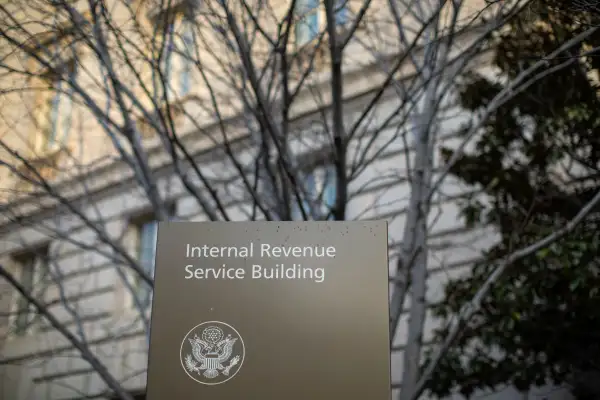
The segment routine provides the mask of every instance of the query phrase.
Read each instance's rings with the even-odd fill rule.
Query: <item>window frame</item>
[[[159,71],[153,71],[155,91],[160,97],[160,100],[163,100],[166,93],[167,98],[171,99],[173,90],[172,81],[171,60],[173,53],[173,45],[175,25],[178,16],[173,16],[164,22],[164,25],[160,25],[160,33],[164,32],[164,36],[161,40],[160,45],[160,61],[158,65]]]
[[[156,219],[150,219],[136,226],[137,231],[136,256],[140,265],[144,271],[154,278],[155,268],[155,260],[157,244],[158,222]],[[142,279],[137,273],[134,277],[134,288],[135,294],[143,307],[148,308],[151,303],[151,299],[152,289]],[[147,226],[151,229],[149,232],[154,237],[145,237],[148,233]],[[150,250],[152,254],[145,253]]]
[[[335,18],[335,22],[337,27],[343,27],[347,25],[349,21],[349,9],[348,5],[350,0],[337,0],[334,2]]]
[[[153,70],[153,84],[159,101],[164,101],[165,90],[169,102],[180,100],[189,94],[191,90],[193,55],[191,52],[196,44],[196,38],[194,29],[195,25],[195,21],[192,15],[181,10],[172,10],[171,13],[157,20],[159,28],[158,32],[164,32],[164,37],[160,39],[161,57],[158,67],[165,83],[160,81],[160,77],[157,70]]]
[[[131,249],[135,258],[140,264],[140,266],[154,278],[156,267],[156,253],[157,247],[158,221],[153,212],[146,212],[137,215],[130,219],[128,226],[129,233],[133,235],[134,241]],[[138,300],[144,308],[142,311],[146,311],[151,307],[153,296],[153,290],[148,285],[135,271],[130,271],[127,277],[132,287],[134,293],[127,291],[127,295],[126,308],[133,309],[137,308],[135,299],[132,296],[136,296]],[[149,224],[154,224],[154,238],[152,243],[153,253],[151,258],[153,262],[151,268],[147,268],[142,262],[141,252],[143,244],[143,240],[142,235],[143,227]],[[166,207],[169,214],[169,220],[176,220],[176,209],[175,204],[171,204]]]
[[[46,101],[49,103],[46,116],[47,122],[43,127],[40,133],[41,143],[38,144],[38,152],[45,153],[58,149],[65,145],[71,132],[73,115],[73,88],[65,81],[61,78],[56,78],[52,84],[52,92]],[[76,79],[78,70],[76,62],[69,62],[67,67],[69,72],[69,79]],[[64,91],[63,89],[64,84],[68,86]],[[63,106],[66,102],[67,106]]]
[[[309,168],[304,168],[299,172],[299,177],[304,187],[300,194],[303,197],[301,202],[307,216],[312,220],[332,220],[333,216],[330,210],[335,206],[336,194],[337,191],[335,166],[329,162],[321,162]],[[302,220],[302,213],[299,207],[297,199],[294,193],[292,193],[291,206],[291,216],[293,220]]]
[[[301,48],[315,41],[318,37],[324,21],[319,0],[299,0],[296,5],[295,15],[297,19],[294,28],[294,43],[297,48]],[[334,20],[337,28],[342,28],[346,27],[350,20],[349,0],[335,0],[334,5]],[[308,39],[300,41],[297,39],[301,36],[298,32],[303,29],[309,30],[309,33],[304,32]],[[311,19],[307,20],[309,16]]]
[[[49,89],[36,94],[36,109],[35,114],[36,128],[33,132],[33,152],[38,156],[43,156],[61,149],[67,144],[72,128],[74,109],[74,89],[67,81],[76,80],[78,75],[81,50],[71,33],[67,32],[62,34],[50,36],[32,48],[31,52],[42,53],[41,57],[46,60],[51,66],[47,68],[37,62],[34,58],[28,57],[26,61],[34,71],[41,67],[38,80]],[[63,77],[65,71],[67,76]]]
[[[11,262],[15,267],[17,278],[21,284],[26,269],[31,271],[31,280],[29,288],[24,285],[26,290],[36,298],[43,297],[48,287],[48,282],[44,281],[49,275],[50,262],[49,261],[49,246],[46,245],[30,251],[25,251],[11,256]],[[11,314],[9,320],[9,337],[16,339],[30,336],[38,331],[39,327],[39,315],[33,305],[23,296],[19,293],[15,293],[15,295],[11,302]],[[19,321],[23,314],[27,315],[25,324],[22,328],[18,327]],[[36,294],[36,288],[40,286],[40,283],[45,283],[41,289],[41,293]],[[27,309],[26,313],[18,312],[23,309]]]
[[[317,0],[299,0],[296,4],[296,8],[294,11],[297,19],[294,28],[294,42],[296,47],[300,48],[309,44],[315,40],[319,36],[321,21],[321,11],[320,2]],[[307,37],[300,42],[299,38],[304,35]],[[300,31],[304,29],[309,30],[301,35]]]
[[[194,30],[195,25],[193,20],[190,17],[184,16],[181,21],[182,28],[181,37],[182,51],[178,58],[181,63],[181,68],[178,85],[179,89],[178,94],[180,98],[189,94],[191,90],[192,73],[193,69],[192,67],[193,63],[193,51],[197,45],[196,36]]]

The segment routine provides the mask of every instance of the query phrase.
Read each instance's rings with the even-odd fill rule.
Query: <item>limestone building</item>
[[[343,83],[335,87],[335,64],[330,55],[325,8],[316,0],[298,0],[297,12],[289,12],[290,2],[274,2],[263,9],[249,2],[254,18],[239,4],[229,1],[229,14],[216,2],[117,0],[91,10],[87,2],[46,2],[38,7],[16,4],[2,5],[2,54],[8,78],[2,78],[2,121],[0,159],[7,167],[0,170],[0,263],[68,332],[82,342],[129,392],[142,396],[145,384],[148,308],[152,292],[131,269],[132,263],[152,275],[157,220],[162,217],[201,222],[215,215],[233,220],[265,219],[265,209],[302,220],[302,209],[310,220],[329,218],[336,199],[335,156],[336,121],[342,121],[345,134],[353,133],[347,144],[348,196],[345,219],[386,219],[389,224],[390,273],[394,272],[404,230],[411,188],[408,174],[414,158],[414,139],[428,106],[418,99],[411,111],[405,98],[423,96],[427,87],[415,65],[427,57],[427,31],[421,40],[419,18],[403,13],[406,37],[402,38],[384,1],[373,0],[359,27],[352,27],[364,2],[353,0],[337,3],[333,20],[339,41],[351,35],[342,56]],[[68,339],[7,282],[0,279],[0,400],[111,399],[104,380]],[[490,228],[465,229],[457,200],[472,191],[448,176],[434,197],[430,218],[427,302],[439,300],[445,281],[465,272],[497,238]],[[285,195],[276,196],[268,174],[271,166],[281,177],[276,150],[265,158],[265,148],[272,149],[276,140],[264,139],[270,131],[284,138],[303,192],[301,205],[284,204]],[[455,130],[469,116],[452,106],[452,96],[447,96],[431,118],[439,145],[459,144]],[[392,379],[395,392],[401,387],[402,358],[408,324],[406,309],[392,345]],[[455,58],[488,28],[472,23],[472,29],[456,29],[457,45],[447,52]],[[463,25],[484,3],[473,0],[460,11]],[[425,325],[424,345],[431,345],[431,331],[439,324],[428,316]],[[287,43],[268,40],[285,35],[287,14],[292,16]],[[520,395],[510,390],[486,398],[516,399]],[[486,69],[485,53],[467,65]],[[451,83],[453,67],[449,64],[442,82]],[[450,25],[442,18],[436,24],[452,33]],[[434,158],[433,176],[439,176],[439,159]],[[281,47],[290,57],[279,57]]]

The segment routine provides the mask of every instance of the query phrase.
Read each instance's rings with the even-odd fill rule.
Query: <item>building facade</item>
[[[15,166],[3,178],[3,188],[14,194],[5,197],[0,215],[0,262],[65,328],[86,345],[129,392],[142,395],[146,384],[148,307],[152,291],[125,265],[123,254],[129,255],[147,274],[153,274],[157,210],[131,165],[119,153],[111,129],[102,126],[92,104],[105,104],[106,120],[119,113],[115,92],[108,95],[112,102],[103,101],[102,90],[90,88],[96,78],[110,79],[110,72],[83,62],[91,50],[57,46],[65,37],[50,37],[43,47],[61,54],[65,69],[46,96],[23,95],[7,113],[13,118],[12,133],[3,135],[5,158]],[[206,107],[211,98],[201,77],[194,71],[201,59],[209,58],[207,69],[223,64],[217,56],[194,58],[194,51],[212,44],[226,52],[222,39],[206,39],[199,45],[183,9],[177,1],[173,7],[175,17],[162,20],[147,6],[139,22],[164,28],[168,56],[158,61],[165,76],[156,77],[151,68],[139,67],[150,83],[157,79],[168,81],[165,88],[152,90],[176,99],[167,106],[153,105],[149,95],[138,109],[167,110],[174,115],[173,124],[190,158],[181,165],[174,161],[152,119],[155,115],[131,114],[140,133],[149,172],[170,219],[204,222],[210,218],[188,186],[203,188],[209,180],[230,220],[260,219],[243,179],[258,175],[252,169],[260,147],[256,132],[265,128],[253,128],[240,100],[226,83],[214,82],[223,106],[218,116]],[[385,83],[389,74],[384,66],[397,50],[398,44],[383,42],[375,55],[368,53],[358,40],[350,42],[345,54],[343,123],[347,131],[366,115],[365,121],[348,146],[348,155],[361,160],[348,186],[347,219],[386,219],[389,225],[390,274],[394,273],[404,229],[411,190],[409,167],[415,155],[411,137],[418,128],[415,116],[398,110],[403,103],[397,85]],[[74,345],[6,282],[0,280],[0,400],[72,400],[84,398],[111,399],[106,384]],[[319,204],[309,208],[314,219],[325,217],[336,196],[331,161],[326,148],[332,113],[331,64],[323,49],[304,56],[302,46],[319,49],[315,41],[324,29],[324,12],[317,2],[304,1],[303,15],[293,33],[301,70],[314,62],[323,67],[313,70],[310,87],[299,90],[289,113],[289,148],[301,162],[305,202]],[[448,176],[434,198],[430,217],[427,303],[439,301],[446,281],[465,272],[498,238],[490,227],[465,228],[460,216],[459,200],[474,191]],[[448,102],[436,115],[439,146],[461,143],[455,131],[469,117]],[[407,335],[409,298],[392,344],[392,378],[394,393],[401,387],[403,351]],[[345,28],[361,8],[351,2],[335,11],[335,23]],[[414,66],[407,62],[396,74],[398,83],[417,79]],[[440,323],[429,315],[425,322],[424,346],[432,345],[432,332]],[[494,394],[481,394],[490,399],[526,398],[510,388]],[[567,398],[560,390],[542,389],[528,398]],[[21,106],[28,102],[35,104],[33,118],[26,118]],[[92,93],[94,101],[81,105],[81,93]],[[202,172],[202,177],[190,173],[190,159]],[[82,87],[73,93],[72,85],[59,86],[72,79]],[[374,5],[372,19],[383,26],[377,17],[383,13]],[[123,15],[135,15],[125,1]],[[439,176],[439,162],[436,156],[433,176]],[[486,68],[484,57],[475,60],[481,69]],[[299,209],[292,209],[292,217],[301,219]],[[359,34],[365,36],[372,31],[365,27]],[[50,79],[38,72],[34,79]],[[375,96],[378,104],[368,111]],[[171,52],[170,46],[184,50]]]

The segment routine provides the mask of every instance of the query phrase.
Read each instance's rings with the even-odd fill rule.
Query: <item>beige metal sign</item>
[[[147,399],[154,400],[196,398],[215,400],[253,399],[268,400],[335,400],[390,400],[390,382],[387,229],[386,222],[165,222],[159,224],[149,360]]]

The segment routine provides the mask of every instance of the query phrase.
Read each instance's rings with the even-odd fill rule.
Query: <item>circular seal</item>
[[[191,329],[184,338],[181,345],[180,354],[181,364],[188,376],[197,382],[207,385],[215,385],[225,383],[236,375],[243,363],[245,355],[245,346],[242,338],[238,331],[230,325],[217,321],[208,321],[200,324]]]

